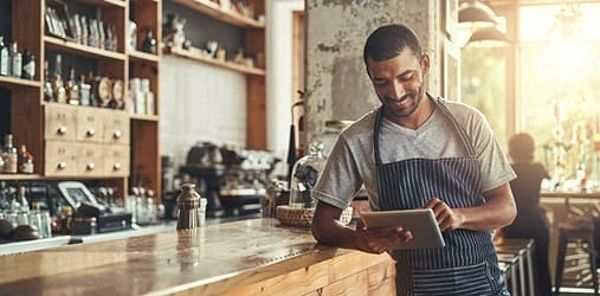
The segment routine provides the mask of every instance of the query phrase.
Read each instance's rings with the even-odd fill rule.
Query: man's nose
[[[389,94],[391,98],[399,99],[403,96],[404,96],[406,92],[404,88],[403,84],[397,81],[394,81],[391,86],[390,94]]]

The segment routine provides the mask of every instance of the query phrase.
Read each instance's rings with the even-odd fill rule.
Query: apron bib
[[[378,111],[374,129],[374,152],[377,169],[379,201],[381,210],[396,210],[422,208],[434,197],[438,197],[452,208],[477,207],[485,202],[481,193],[481,184],[479,167],[474,148],[465,131],[441,100],[432,98],[428,95],[434,104],[452,124],[467,152],[467,156],[436,159],[410,159],[383,164],[380,156],[379,139],[383,116],[383,108]],[[498,267],[497,258],[490,232],[480,232],[461,229],[442,233],[447,247],[415,250],[401,250],[393,252],[392,257],[396,260],[397,276],[397,295],[509,295],[505,282]]]

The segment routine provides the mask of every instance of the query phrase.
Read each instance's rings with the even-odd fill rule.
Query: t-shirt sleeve
[[[318,200],[326,203],[341,209],[347,208],[353,199],[354,196],[362,184],[362,178],[361,178],[354,158],[348,144],[342,137],[338,137],[336,142],[328,157],[326,165],[318,180],[313,192],[313,197]]]
[[[480,164],[481,174],[481,184],[482,192],[486,192],[511,181],[517,177],[504,154],[501,147],[496,138],[489,124],[481,112],[476,111],[471,115],[472,119],[470,125],[472,129],[472,136],[476,154]]]

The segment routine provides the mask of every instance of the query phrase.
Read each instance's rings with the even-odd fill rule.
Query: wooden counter
[[[354,295],[393,295],[395,290],[394,277],[395,271],[392,259],[387,255],[371,255],[360,252],[317,245],[309,230],[283,227],[274,219],[256,219],[211,226],[191,232],[171,232],[89,244],[69,246],[40,251],[0,257],[0,295],[108,295],[173,294],[194,295],[327,295],[345,292]]]

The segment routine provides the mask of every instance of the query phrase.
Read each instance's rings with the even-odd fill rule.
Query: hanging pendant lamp
[[[492,27],[481,28],[472,33],[467,44],[468,45],[475,43],[483,44],[484,41],[486,45],[495,46],[502,45],[509,45],[510,43],[506,36],[501,31],[497,29],[498,28],[494,26]]]
[[[469,23],[474,25],[477,24],[488,25],[488,26],[497,24],[494,11],[488,6],[480,2],[475,0],[465,2],[460,5],[458,13],[458,23]]]

